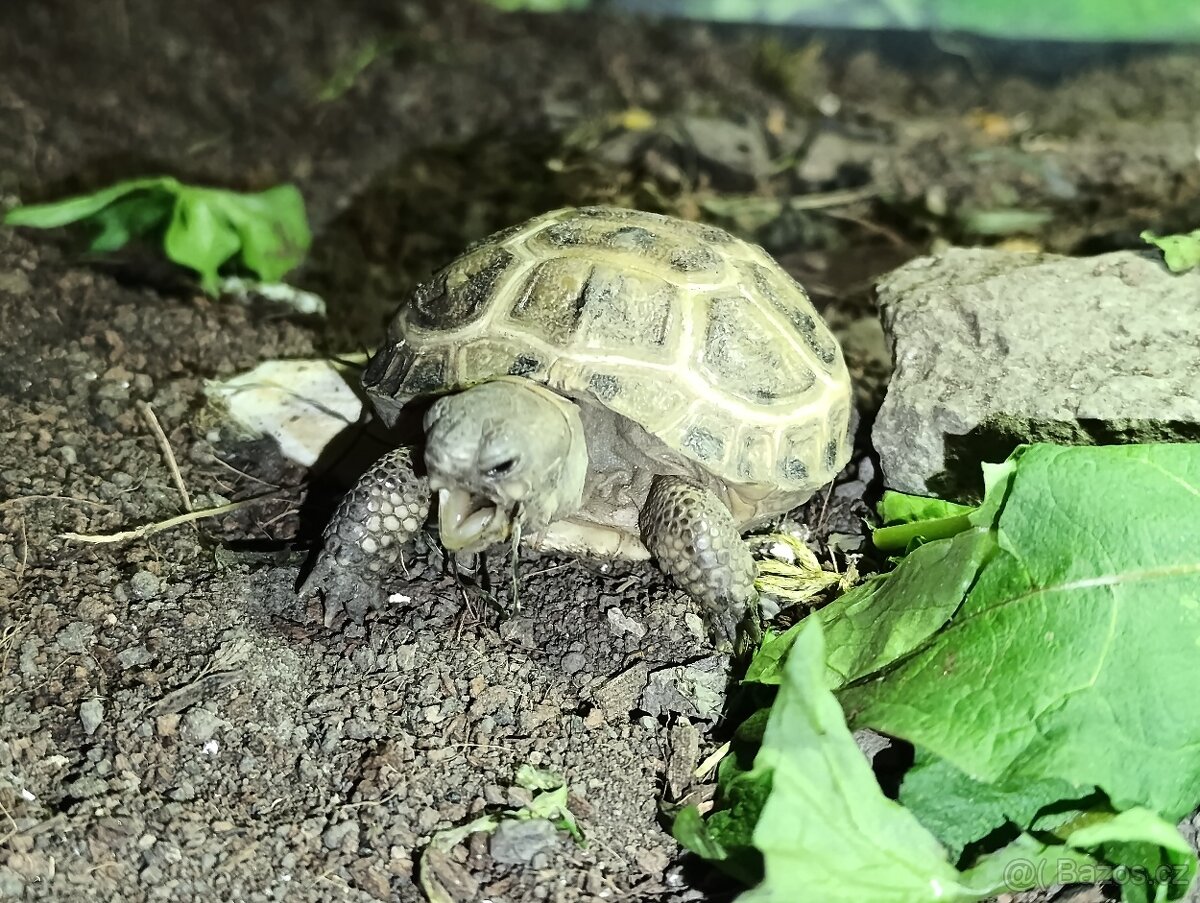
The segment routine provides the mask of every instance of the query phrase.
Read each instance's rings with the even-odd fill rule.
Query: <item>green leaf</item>
[[[879,515],[885,525],[905,524],[946,518],[969,513],[975,509],[968,506],[933,498],[890,491],[884,492],[878,506]]]
[[[73,197],[55,202],[17,207],[8,212],[4,220],[5,225],[17,227],[55,228],[87,219],[114,202],[131,193],[146,190],[173,191],[178,182],[170,177],[155,177],[122,182],[92,194]]]
[[[771,787],[771,772],[754,768],[754,763],[770,713],[768,709],[760,709],[748,718],[737,728],[731,741],[730,752],[721,762],[718,769],[718,791],[715,808],[706,821],[699,821],[699,812],[690,806],[680,810],[672,827],[672,833],[680,843],[693,852],[716,863],[721,870],[746,884],[756,883],[762,877],[762,857],[753,844],[753,831]]]
[[[762,857],[753,844],[754,829],[771,790],[771,774],[763,771],[734,771],[732,777],[724,776],[720,783],[722,788],[722,808],[715,810],[706,821],[700,821],[699,811],[687,806],[678,813],[672,827],[673,836],[687,849],[715,863],[721,870],[745,884],[754,884],[762,878]]]
[[[172,217],[164,239],[164,249],[171,260],[195,270],[200,274],[202,286],[206,292],[214,293],[219,285],[218,269],[238,251],[237,235],[210,202],[204,191],[184,190],[178,195]]]
[[[1164,259],[1167,266],[1172,272],[1183,273],[1200,265],[1200,229],[1189,233],[1164,236],[1158,236],[1150,230],[1141,232],[1140,236],[1143,240],[1160,248],[1164,253]]]
[[[303,260],[311,244],[311,237],[302,196],[294,186],[282,185],[257,194],[240,194],[223,191],[211,191],[209,201],[233,226],[241,243],[241,256],[243,264],[266,282],[278,281]]]
[[[917,650],[956,615],[983,565],[997,549],[991,532],[976,527],[951,538],[919,546],[891,573],[856,587],[813,615],[824,623],[830,650],[827,657],[829,687],[835,689],[878,672]]]
[[[1113,877],[1122,887],[1122,899],[1128,903],[1149,903],[1155,901],[1184,899],[1194,880],[1197,867],[1196,855],[1176,828],[1148,810],[1141,808],[1133,808],[1074,831],[1067,838],[1067,843],[1074,848],[1099,851],[1103,859],[1118,866]]]
[[[944,760],[918,749],[912,767],[906,772],[900,788],[899,801],[916,816],[923,826],[936,836],[956,860],[966,846],[982,839],[1008,822],[1024,827],[1030,826],[1041,809],[1059,801],[1082,796],[1084,791],[1064,781],[1056,780],[1037,781],[1009,790],[974,779]]]
[[[1020,233],[1035,233],[1053,220],[1053,213],[1042,210],[1008,209],[984,209],[982,210],[964,210],[959,213],[959,218],[965,230],[979,235],[1004,236]]]
[[[1102,788],[1118,810],[1140,805],[1177,820],[1200,803],[1200,696],[1200,544],[1195,541],[1200,514],[1200,444],[1093,447],[1027,446],[989,474],[987,498],[973,519],[994,518],[997,551],[986,560],[958,613],[934,639],[875,681],[844,689],[840,697],[855,724],[908,740],[983,781],[1004,786],[1053,779]],[[915,552],[888,579],[895,582],[915,559]],[[935,593],[935,574],[925,584]]]
[[[774,903],[796,899],[800,888],[803,898],[838,903],[913,903],[975,900],[978,895],[964,887],[937,841],[901,806],[885,796],[846,725],[839,704],[825,686],[824,643],[820,621],[810,618],[796,638],[752,773],[772,772],[772,786],[753,832],[753,843],[763,854],[765,878],[759,886],[739,896],[738,903]]]
[[[833,690],[877,672],[914,651],[955,615],[982,565],[994,549],[994,540],[988,531],[976,528],[963,532],[952,539],[919,546],[907,558],[903,566],[890,573],[870,578],[783,633],[768,635],[747,668],[744,682],[776,686],[781,682],[785,662],[799,632],[808,620],[821,619],[828,638],[828,685]]]
[[[164,191],[137,191],[127,195],[95,213],[91,218],[99,230],[89,245],[90,251],[102,253],[119,250],[131,239],[141,237],[164,226],[169,220],[174,202],[172,197]]]
[[[801,627],[802,621],[782,633],[769,632],[764,638],[747,668],[743,682],[770,685],[777,685],[782,682],[784,665]]]
[[[517,784],[525,789],[549,791],[565,786],[565,782],[562,777],[555,773],[546,770],[540,769],[528,764],[523,764],[518,768],[515,779]]]
[[[975,508],[942,500],[889,491],[884,493],[877,508],[885,526],[873,530],[873,543],[882,551],[909,551],[920,543],[951,537],[971,526],[969,517]]]
[[[977,891],[980,897],[990,897],[1059,884],[1087,883],[1094,884],[1109,880],[1113,870],[1085,853],[1061,844],[1046,844],[1023,832],[1005,847],[981,857],[973,867],[962,873],[962,882]]]
[[[917,29],[944,33],[971,32],[1012,39],[1090,41],[1099,43],[1117,41],[1165,41],[1177,43],[1200,40],[1200,10],[1194,0],[1057,0],[1053,4],[1040,0],[991,0],[987,2],[965,2],[961,0],[879,0],[869,3],[837,2],[822,0],[661,0],[650,5],[649,0],[609,0],[619,8],[645,10],[649,5],[691,18],[845,28],[878,29]],[[518,3],[522,0],[493,0],[497,4]]]
[[[728,855],[721,843],[714,838],[696,805],[689,805],[680,810],[676,815],[672,825],[672,835],[682,846],[705,859],[716,862],[720,862],[726,859]]]
[[[50,228],[88,220],[98,231],[91,244],[92,251],[105,252],[117,250],[131,239],[163,228],[164,251],[170,259],[199,273],[204,290],[214,294],[219,285],[219,269],[238,254],[241,264],[265,282],[276,282],[302,261],[312,242],[301,195],[293,185],[282,185],[253,195],[185,185],[170,177],[131,180],[88,195],[48,204],[16,208],[5,217],[6,225]]]

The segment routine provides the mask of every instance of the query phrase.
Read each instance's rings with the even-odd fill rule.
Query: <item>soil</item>
[[[854,463],[800,513],[823,551],[831,534],[859,534],[878,485],[869,445],[870,419],[885,390],[889,358],[870,294],[876,276],[944,241],[1017,244],[1076,254],[1137,245],[1141,228],[1182,228],[1198,206],[1196,55],[1162,48],[1075,51],[1031,46],[1018,55],[981,42],[765,32],[623,18],[510,16],[467,1],[158,4],[150,0],[14,4],[0,33],[0,209],[155,172],[249,191],[292,180],[303,190],[316,237],[309,261],[288,280],[324,296],[331,312],[323,322],[202,296],[189,278],[138,250],[100,261],[81,253],[75,233],[0,230],[0,898],[40,900],[420,900],[418,861],[436,832],[531,803],[516,771],[527,764],[562,775],[585,842],[509,828],[433,848],[420,870],[454,901],[724,900],[737,891],[683,854],[664,828],[659,801],[728,735],[718,704],[729,662],[713,654],[686,599],[649,566],[609,570],[584,562],[523,556],[516,609],[503,559],[459,576],[425,539],[412,549],[387,609],[332,631],[295,594],[297,576],[334,502],[361,463],[304,470],[264,442],[242,442],[205,407],[204,384],[269,360],[370,348],[402,294],[471,240],[555,205],[602,200],[716,221],[766,245],[807,287],[846,347],[862,414]],[[107,534],[258,496],[236,511],[112,543],[65,538],[63,533]],[[678,667],[712,692],[665,692]]]

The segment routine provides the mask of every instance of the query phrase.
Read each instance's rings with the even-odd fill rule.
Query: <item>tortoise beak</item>
[[[448,550],[454,552],[474,553],[507,539],[510,534],[510,519],[494,502],[487,498],[461,489],[440,488],[438,492],[438,506],[439,532],[442,544]]]

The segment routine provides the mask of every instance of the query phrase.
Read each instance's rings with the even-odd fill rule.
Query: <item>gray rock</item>
[[[558,830],[550,821],[543,819],[530,819],[526,820],[506,819],[499,824],[490,838],[489,850],[492,857],[497,863],[512,864],[530,864],[536,855],[548,849],[557,842]]]
[[[116,661],[123,669],[127,669],[146,664],[152,659],[152,655],[146,647],[145,645],[139,645],[126,648],[116,655]]]
[[[360,827],[356,821],[349,820],[329,826],[323,833],[322,840],[325,847],[332,850],[339,849],[350,851],[358,848]]]
[[[891,738],[869,729],[862,729],[854,732],[853,737],[860,750],[868,760],[873,763],[876,757],[881,753],[891,748],[894,744]]]
[[[888,488],[967,500],[977,499],[982,487],[980,461],[1001,461],[1022,442],[1049,441],[1071,445],[1200,440],[1200,272],[1172,275],[1154,253],[1118,252],[1085,259],[973,249],[953,249],[941,255],[918,259],[893,272],[878,286],[881,311],[896,367],[872,434]]]
[[[149,571],[142,570],[135,573],[130,581],[130,586],[135,597],[142,600],[153,598],[159,594],[161,586],[159,578]]]
[[[25,888],[25,882],[18,873],[5,866],[0,866],[0,898],[11,898],[16,899],[21,897]]]
[[[200,707],[196,707],[189,710],[183,717],[183,728],[188,737],[199,742],[205,742],[212,738],[216,731],[225,725],[224,721],[212,712]]]
[[[632,710],[648,681],[649,669],[644,663],[636,663],[595,690],[594,699],[599,706],[611,715],[625,714]]]
[[[94,641],[93,636],[93,628],[81,621],[72,621],[57,633],[55,637],[55,644],[65,652],[79,654],[84,653]]]
[[[98,699],[90,699],[80,704],[80,718],[84,731],[89,736],[95,732],[103,720],[103,703]]]
[[[756,128],[722,119],[705,117],[685,117],[680,123],[680,130],[690,150],[722,185],[749,187],[769,174],[771,162],[763,135]]]
[[[673,714],[706,721],[715,721],[720,717],[725,701],[725,692],[729,679],[729,656],[714,655],[690,664],[658,669],[650,674],[646,688],[641,697],[641,709],[654,716]]]
[[[647,635],[648,629],[643,623],[625,615],[619,607],[608,608],[607,615],[608,621],[615,633],[627,633],[639,639]]]
[[[587,658],[582,652],[570,652],[563,657],[561,666],[564,674],[575,674],[583,670],[587,664]]]

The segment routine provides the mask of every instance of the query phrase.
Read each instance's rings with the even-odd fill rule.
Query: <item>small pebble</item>
[[[91,736],[103,721],[103,703],[98,699],[89,699],[80,705],[80,717],[85,733]]]
[[[354,821],[345,821],[333,825],[327,828],[322,835],[322,842],[326,848],[332,850],[341,848],[352,849],[357,847],[359,828],[358,823]]]
[[[563,657],[561,665],[562,669],[565,674],[574,674],[580,672],[586,667],[587,661],[586,656],[580,652],[571,652]]]
[[[492,857],[497,863],[512,864],[531,864],[535,858],[556,843],[558,836],[558,829],[547,819],[509,820],[501,822],[491,836],[489,850]]]
[[[149,599],[159,594],[161,585],[159,578],[151,572],[143,570],[134,574],[130,581],[130,587],[135,597],[141,599]]]
[[[222,724],[222,720],[209,711],[198,706],[189,710],[183,717],[182,726],[187,735],[192,739],[202,742],[208,741]]]
[[[182,781],[176,788],[168,792],[168,797],[179,802],[184,802],[192,800],[196,797],[196,792],[194,787],[189,781]]]

